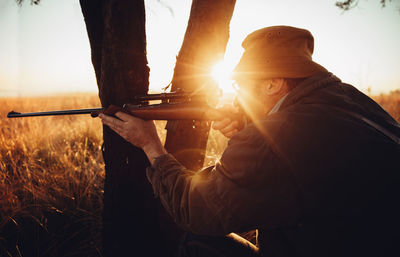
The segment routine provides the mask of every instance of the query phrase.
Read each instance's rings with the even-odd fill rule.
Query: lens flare
[[[232,78],[231,80],[232,75],[233,67],[230,67],[227,63],[223,61],[218,61],[213,67],[211,71],[211,75],[213,79],[217,82],[220,88],[225,92],[231,92],[229,93],[235,92],[235,91],[232,85],[233,83]]]

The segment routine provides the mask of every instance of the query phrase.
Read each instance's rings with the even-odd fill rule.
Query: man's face
[[[245,80],[237,81],[238,87],[238,99],[241,106],[248,116],[253,120],[257,120],[262,118],[270,112],[273,107],[288,91],[288,89],[285,80],[281,78],[274,79]]]
[[[249,117],[253,120],[257,120],[266,115],[265,110],[266,102],[269,102],[269,97],[265,93],[264,87],[265,83],[265,80],[240,80],[242,81],[237,81],[237,85],[238,101],[241,107]]]

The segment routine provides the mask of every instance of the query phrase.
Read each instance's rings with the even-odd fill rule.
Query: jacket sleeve
[[[296,213],[296,194],[292,179],[282,168],[281,162],[262,139],[244,131],[231,139],[219,162],[214,166],[209,167],[197,172],[190,171],[183,167],[172,155],[168,154],[158,157],[152,167],[147,169],[147,176],[153,187],[155,195],[159,197],[163,205],[174,219],[176,223],[185,229],[197,234],[222,235],[232,232],[247,231],[258,227],[269,228],[290,223]]]

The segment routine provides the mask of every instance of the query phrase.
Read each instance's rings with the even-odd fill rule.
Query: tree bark
[[[104,142],[102,148],[106,175],[104,188],[103,225],[103,248],[104,256],[133,256],[145,252],[147,256],[163,256],[163,249],[159,221],[160,201],[154,198],[152,189],[145,176],[145,170],[149,163],[143,151],[131,145],[105,126],[103,130],[103,138]],[[145,29],[145,12],[143,0],[120,1],[116,0],[80,0],[81,8],[84,16],[91,48],[93,66],[95,71],[99,91],[99,95],[103,108],[112,104],[121,106],[125,103],[131,102],[133,96],[147,93],[148,87],[149,69],[147,65]]]
[[[223,59],[229,37],[229,26],[236,0],[193,0],[187,28],[181,49],[178,56],[172,81],[172,91],[177,90],[179,88],[191,92],[205,93],[210,101],[215,103],[215,96],[218,94],[216,82],[211,79],[210,72],[212,67],[218,60]],[[190,121],[180,121],[167,123],[167,136],[165,146],[168,152],[172,153],[183,165],[190,169],[195,170],[202,168],[204,160],[207,142],[210,126],[209,122],[194,123]]]

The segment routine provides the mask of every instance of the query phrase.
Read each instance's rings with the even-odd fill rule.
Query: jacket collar
[[[330,72],[324,72],[313,76],[306,79],[297,86],[281,99],[277,104],[279,103],[278,109],[281,109],[291,105],[297,102],[301,99],[311,94],[312,92],[320,89],[326,87],[331,84],[340,82],[342,81]],[[277,111],[279,110],[275,110],[275,112]]]
[[[290,93],[288,93],[284,95],[274,106],[268,114],[268,115],[276,113],[278,111],[279,111],[280,108],[282,104],[288,95]]]

